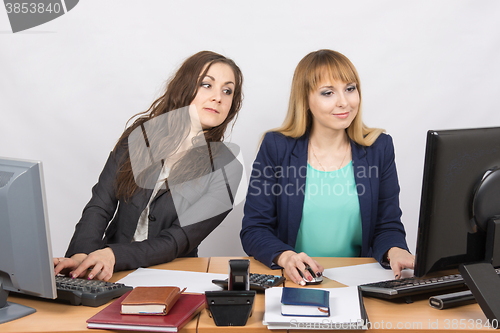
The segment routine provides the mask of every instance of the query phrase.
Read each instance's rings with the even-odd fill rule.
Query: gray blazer
[[[141,242],[133,242],[133,238],[141,212],[144,210],[152,194],[152,189],[140,191],[127,201],[118,200],[115,195],[114,181],[121,162],[128,153],[127,149],[121,149],[111,152],[97,183],[92,190],[92,197],[84,209],[66,253],[66,258],[78,253],[89,253],[109,246],[113,250],[115,257],[115,271],[144,267],[167,262],[181,256],[197,256],[197,247],[223,220],[231,210],[234,197],[242,175],[242,166],[227,147],[223,147],[212,161],[212,173],[190,182],[171,186],[158,192],[150,206],[148,239]],[[211,146],[218,144],[223,143],[211,143]]]

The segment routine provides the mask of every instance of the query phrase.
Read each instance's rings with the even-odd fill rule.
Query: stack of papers
[[[352,287],[338,288],[316,288],[330,292],[330,316],[326,317],[283,316],[281,313],[281,297],[283,288],[279,287],[270,288],[265,291],[265,311],[263,324],[267,325],[268,329],[307,329],[334,330],[338,329],[345,330],[356,329],[354,330],[366,329],[365,323],[367,319],[360,301],[360,297],[357,286]]]

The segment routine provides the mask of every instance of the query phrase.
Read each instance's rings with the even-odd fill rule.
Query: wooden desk
[[[401,301],[388,301],[364,296],[364,302],[372,328],[380,332],[392,332],[396,331],[415,332],[431,331],[436,332],[448,332],[452,329],[467,332],[488,329],[482,327],[486,322],[486,318],[477,304],[473,304],[445,310],[437,310],[430,307],[426,299],[417,300],[411,304],[406,304]],[[10,296],[8,300],[36,308],[37,312],[29,316],[8,323],[0,324],[0,332],[109,332],[111,331],[91,330],[86,329],[86,320],[102,309],[106,305],[96,308],[67,305],[38,299]],[[255,299],[253,313],[244,327],[217,327],[204,309],[199,317],[186,325],[181,332],[216,332],[220,331],[270,332],[262,323],[265,307],[263,294],[259,293]],[[218,273],[228,273],[228,259],[239,259],[234,257],[213,257],[211,258],[185,258],[177,259],[170,263],[159,265],[151,268]],[[326,268],[339,267],[376,262],[372,258],[313,258]],[[272,270],[251,257],[250,262],[250,272],[281,275],[281,270]],[[326,278],[320,286],[326,288],[332,288],[345,286],[337,282]],[[114,274],[112,281],[117,281],[131,272],[119,272]],[[287,287],[299,287],[294,282],[284,282]],[[281,333],[287,330],[271,331]]]
[[[0,325],[0,332],[96,332],[111,332],[106,330],[87,329],[86,320],[107,306],[109,303],[100,307],[93,307],[68,305],[49,300],[44,300],[19,296],[9,296],[8,301],[13,302],[35,308],[37,312],[28,316],[9,322]],[[210,258],[178,258],[171,262],[151,267],[152,268],[175,270],[180,270],[206,272]],[[198,319],[197,317],[184,327],[180,332],[196,332]],[[116,272],[110,281],[116,282],[133,271]]]

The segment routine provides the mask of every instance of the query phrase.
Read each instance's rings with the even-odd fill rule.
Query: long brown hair
[[[384,130],[375,128],[369,128],[362,122],[361,103],[361,86],[358,74],[354,66],[349,59],[339,52],[323,49],[308,54],[300,61],[296,68],[294,73],[287,115],[281,127],[271,130],[292,137],[297,138],[305,134],[306,130],[310,130],[312,123],[312,116],[309,106],[308,100],[310,92],[317,88],[317,85],[327,78],[333,81],[356,83],[360,98],[359,110],[355,118],[347,129],[347,134],[352,140],[361,145],[370,146]],[[325,78],[325,74],[330,77]]]
[[[127,151],[120,163],[120,167],[116,175],[115,190],[117,198],[126,200],[130,198],[141,188],[137,183],[132,168],[131,158],[135,160],[147,159],[146,152],[142,150],[130,152],[128,148],[130,134],[141,127],[143,133],[145,123],[156,117],[178,109],[185,108],[187,112],[177,112],[166,122],[162,123],[162,127],[148,133],[152,132],[154,136],[161,137],[156,142],[162,150],[162,156],[168,156],[175,151],[188,135],[190,130],[189,114],[186,107],[190,105],[196,95],[201,83],[212,64],[217,63],[222,63],[231,67],[235,77],[235,85],[231,107],[225,120],[218,126],[203,130],[203,136],[199,135],[192,140],[195,146],[204,139],[208,142],[219,142],[223,140],[227,127],[236,117],[241,107],[243,96],[242,91],[243,77],[240,69],[232,60],[211,51],[201,51],[186,59],[174,75],[168,82],[164,94],[152,103],[149,109],[133,116],[129,121],[137,117],[133,123],[123,132],[114,149],[115,153],[120,147]],[[185,179],[206,173],[209,166],[205,164],[182,163],[183,158],[174,165],[170,172],[169,180],[175,176]],[[204,149],[193,149],[192,154],[199,154]],[[197,161],[201,159],[189,158],[190,161]],[[150,142],[155,137],[149,137]],[[131,155],[129,154],[138,154],[138,156]],[[154,123],[150,121],[147,125]]]

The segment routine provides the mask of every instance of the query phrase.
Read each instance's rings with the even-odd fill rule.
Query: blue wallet
[[[316,316],[327,317],[330,315],[329,302],[329,291],[319,290],[320,289],[300,288],[292,288],[284,287],[282,292],[281,305],[281,313],[285,316]]]

